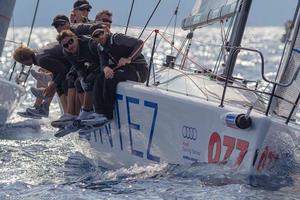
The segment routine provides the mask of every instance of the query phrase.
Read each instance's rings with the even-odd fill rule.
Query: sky
[[[253,0],[252,7],[249,18],[248,23],[249,26],[282,26],[288,19],[292,19],[297,2],[297,0]],[[93,19],[98,11],[105,9],[112,11],[113,15],[113,24],[118,25],[126,25],[127,20],[132,0],[88,0],[93,7],[90,14],[90,18]],[[68,16],[72,8],[74,0],[40,0],[40,3],[35,26],[50,26],[53,17],[57,14],[64,14]],[[37,0],[16,0],[16,4],[14,12],[14,26],[30,26]],[[135,0],[135,7],[134,7],[131,21],[131,25],[138,26],[143,26],[146,22],[158,0]],[[171,18],[177,5],[179,0],[162,0],[161,3],[149,25],[156,26],[162,26],[167,24]],[[182,19],[190,13],[195,0],[181,0],[178,17],[178,24],[180,24]]]

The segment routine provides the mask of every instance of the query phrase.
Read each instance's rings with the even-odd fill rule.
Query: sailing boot
[[[36,109],[36,107],[32,107],[34,108],[28,108],[23,112],[17,112],[18,115],[24,118],[38,119],[42,119],[40,118],[42,117],[34,115],[29,112],[28,113],[28,109]]]
[[[91,109],[91,111],[87,111],[82,108],[81,108],[80,112],[77,118],[75,119],[80,120],[86,119],[89,115],[90,115],[94,113]]]
[[[62,137],[63,137],[73,132],[75,132],[79,130],[80,129],[76,127],[71,124],[72,125],[68,125],[64,127],[59,129],[54,135],[54,136],[59,138]]]
[[[110,121],[102,114],[94,113],[90,115],[85,119],[81,120],[80,122],[83,127],[79,132],[79,134],[84,134],[89,133],[95,130],[100,129]]]
[[[33,115],[40,117],[48,117],[49,115],[49,106],[45,104],[40,105],[42,106],[33,109],[29,108],[26,110]]]
[[[66,126],[67,125],[68,125],[72,124],[74,120],[75,120],[77,116],[67,113],[64,113],[60,118],[51,122],[51,125],[56,128],[62,128]]]

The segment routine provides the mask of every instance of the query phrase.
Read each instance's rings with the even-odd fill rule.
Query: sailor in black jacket
[[[83,119],[91,113],[93,108],[92,97],[92,93],[96,74],[98,74],[100,70],[99,65],[99,59],[97,49],[97,42],[86,36],[77,37],[74,33],[69,30],[64,30],[58,35],[57,39],[63,48],[63,52],[67,59],[72,65],[72,68],[74,68],[78,74],[81,85],[84,91],[84,98],[82,108],[78,117],[78,119]]]
[[[50,124],[55,127],[60,127],[72,120],[76,118],[81,106],[83,103],[84,95],[84,91],[78,78],[76,68],[72,67],[67,75],[67,89],[68,93],[67,100],[68,103],[66,112],[56,120],[55,120]],[[64,15],[58,15],[53,18],[52,26],[54,26],[58,33],[62,32],[64,30],[69,30],[73,32],[77,37],[81,37],[84,35],[91,35],[93,31],[98,27],[102,27],[100,22],[96,23],[81,23],[71,24],[68,17]]]
[[[51,99],[54,95],[56,90],[59,96],[66,94],[65,87],[61,85],[63,84],[66,76],[71,66],[70,64],[62,53],[62,49],[60,45],[56,42],[55,43],[51,43],[44,47],[40,49],[31,49],[27,47],[22,46],[16,49],[13,56],[16,61],[22,64],[30,66],[33,64],[43,68],[53,73],[53,79],[48,85],[44,92],[44,96],[51,97],[44,101],[41,107],[36,109],[26,109],[34,114],[41,116],[48,116],[49,108],[48,109]]]
[[[92,23],[74,23],[76,24],[70,23],[70,22],[68,17],[64,15],[56,15],[53,19],[53,21],[51,25],[54,26],[58,33],[59,33],[64,30],[70,30],[78,36],[87,35],[91,35],[93,31],[93,27],[102,24],[102,22]]]
[[[143,43],[141,40],[118,33],[114,34],[110,33],[106,28],[101,28],[94,31],[92,35],[94,39],[97,39],[99,43],[98,48],[101,64],[100,62],[101,71],[102,73],[98,75],[95,83],[94,92],[94,103],[95,111],[100,118],[102,114],[109,119],[112,119],[113,115],[113,109],[115,100],[115,96],[117,85],[119,82],[128,80],[140,82],[145,82],[148,74],[147,62],[141,52],[143,47]]]

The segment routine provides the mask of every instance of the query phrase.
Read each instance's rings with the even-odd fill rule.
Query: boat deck
[[[224,88],[224,82],[213,80],[208,76],[201,74],[190,73],[179,70],[169,68],[165,68],[159,72],[155,76],[155,80],[158,84],[157,83],[157,87],[165,90],[183,94],[189,96],[198,97],[204,99],[208,101],[219,102],[221,103],[222,96]],[[225,98],[225,103],[235,106],[248,108],[255,103],[255,108],[261,111],[265,109],[265,105],[261,101],[257,101],[258,97],[255,93],[235,88],[227,87]],[[241,87],[241,85],[236,83],[232,85]]]

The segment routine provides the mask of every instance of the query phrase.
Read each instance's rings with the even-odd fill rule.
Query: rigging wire
[[[13,40],[9,40],[2,37],[0,37],[0,40],[7,42],[8,42],[16,44],[22,44],[22,42],[17,42]]]
[[[225,64],[226,62],[226,48],[225,48],[227,40],[224,26],[224,22],[225,21],[221,20],[220,25],[221,27],[221,31],[220,29],[221,33],[222,45],[221,49],[223,56],[223,60]]]
[[[15,24],[14,15],[12,18],[12,23],[13,37],[13,41],[15,41]],[[14,44],[14,49],[15,47],[15,42]]]
[[[30,32],[28,37],[27,46],[29,46],[30,42],[33,29],[35,22],[38,9],[40,0],[37,0],[37,1],[34,14],[31,26]]]
[[[201,91],[208,101],[208,97],[207,93],[205,93],[201,87],[189,76],[189,74],[181,70],[174,68],[172,69],[184,75],[184,77],[185,77],[191,81],[199,91]],[[187,92],[186,90],[186,93],[188,96]],[[186,89],[187,91],[187,88]]]
[[[0,36],[0,40],[3,40],[5,42],[9,42],[14,44],[13,46],[14,46],[13,50],[14,48],[15,50],[15,44],[22,44],[23,43],[19,43],[15,42],[15,31],[14,26],[15,28],[14,20],[14,16],[12,16],[12,25],[13,37],[12,39],[14,40],[7,40],[1,37]],[[9,75],[10,71],[9,69],[4,76],[5,78]],[[13,63],[9,68],[10,69],[15,69],[13,68],[15,67]]]
[[[144,32],[144,31],[148,25],[153,16],[161,2],[161,0],[159,0],[154,9],[150,16],[143,29],[138,38],[139,39],[140,39]]]
[[[222,49],[231,48],[234,46],[228,46],[228,45],[226,42],[224,46],[224,44],[222,44],[221,49],[217,58],[217,61],[214,67],[213,72],[213,73],[217,73],[219,69],[222,57],[222,56],[226,56],[222,54],[225,53],[222,50]],[[226,35],[225,33],[224,41],[228,41],[228,39],[230,32],[231,31],[234,19],[232,17],[227,28]],[[224,30],[225,32],[225,29]]]
[[[130,22],[132,11],[134,6],[135,0],[132,0],[132,2],[129,14],[126,27],[125,32],[125,36],[127,33],[128,27]]]
[[[31,70],[32,66],[32,64],[29,68],[27,72],[24,72],[25,68],[25,65],[22,65],[22,68],[20,73],[18,77],[18,81],[20,84],[20,81],[23,85],[24,86],[27,81],[27,80],[29,76],[29,71]],[[27,46],[29,46],[33,30],[34,25],[36,20],[37,13],[40,1],[41,0],[37,0],[37,1],[34,13],[33,19],[31,25],[30,31],[27,42]],[[23,79],[22,75],[25,75],[24,80],[21,80],[22,77]],[[16,62],[16,60],[14,63],[15,66]],[[11,72],[14,73],[14,71]]]
[[[173,39],[172,41],[173,45],[171,49],[171,54],[172,54],[174,43],[176,32],[175,32],[177,24],[177,18],[179,7],[179,5],[181,0],[179,0],[179,1],[173,15],[172,16],[164,30],[162,34],[165,35],[170,35],[174,38]],[[175,18],[174,29],[173,33],[167,33],[167,31],[169,27],[173,20],[174,16],[176,16]],[[160,42],[161,42],[162,38],[160,38],[157,44],[155,51],[156,51],[159,46]]]
[[[205,46],[203,47],[207,46],[220,47],[221,49],[222,45],[215,43],[209,43],[198,40],[193,38],[193,42],[200,43],[196,45],[201,46]],[[176,38],[183,39],[183,40],[186,39],[186,36],[175,35]],[[173,36],[173,33],[167,32],[163,32],[163,35],[172,36]],[[126,26],[118,24],[114,24],[116,28],[116,26],[117,26],[121,28],[125,28]],[[139,30],[143,29],[140,27],[131,27],[131,29]],[[147,30],[149,33],[153,31],[153,29],[149,28],[144,29]],[[226,48],[230,48],[229,46],[225,46]],[[235,46],[230,46],[233,47],[237,47]],[[161,41],[161,38],[160,39]]]
[[[179,0],[175,11],[173,17],[175,15],[174,25],[173,34],[172,41],[171,56],[173,52],[174,41],[175,39],[176,29],[177,23],[178,13],[180,2],[180,0]]]
[[[220,50],[217,60],[217,61],[214,67],[213,72],[215,75],[218,72],[220,65],[221,60],[223,55],[222,52],[223,54],[222,50]],[[233,23],[236,17],[231,17],[227,30],[227,32],[225,36],[225,40],[227,41],[230,33],[232,29],[233,25]],[[238,6],[239,4],[237,2],[235,9],[237,12]],[[227,43],[226,46],[228,46]],[[224,46],[220,47],[223,48],[223,47]]]

